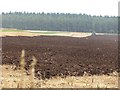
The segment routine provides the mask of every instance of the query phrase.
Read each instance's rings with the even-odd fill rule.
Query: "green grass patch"
[[[33,31],[27,31],[29,32],[41,34],[49,35],[62,34],[67,34],[71,32],[61,31],[47,31],[41,30],[43,31],[39,30],[37,31],[31,30]]]
[[[61,32],[55,31],[39,31],[37,32],[33,30],[31,33],[33,33],[44,34],[48,35],[55,34],[59,34]],[[29,32],[29,31],[28,30],[28,32]]]
[[[24,30],[11,29],[2,29],[4,30],[0,30],[0,32],[24,32]]]
[[[59,32],[37,32],[35,33],[46,34],[57,34]]]

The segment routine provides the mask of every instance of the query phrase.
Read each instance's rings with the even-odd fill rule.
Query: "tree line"
[[[107,33],[118,33],[118,17],[112,16],[93,16],[85,14],[79,14],[61,13],[43,13],[45,12],[40,13],[36,13],[20,12],[10,12],[8,13],[2,13],[2,27],[5,28],[15,28],[20,29],[39,30],[62,31],[79,32],[90,32]]]

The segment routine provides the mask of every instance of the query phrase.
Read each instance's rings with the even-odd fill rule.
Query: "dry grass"
[[[50,79],[43,80],[39,80],[34,76],[35,72],[34,73],[35,69],[35,66],[37,61],[35,57],[33,55],[33,61],[31,63],[29,73],[30,71],[30,76],[26,75],[26,72],[24,68],[25,66],[25,62],[24,58],[25,56],[25,52],[23,49],[22,51],[20,63],[20,70],[14,70],[16,66],[10,65],[4,65],[0,66],[2,67],[2,84],[0,84],[0,87],[5,88],[118,88],[118,73],[116,72],[112,73],[110,76],[104,75],[98,76],[96,75],[92,76],[88,76],[85,72],[84,76],[80,77],[76,76],[78,77],[72,76],[67,76],[66,78],[62,78],[58,76],[54,77]]]
[[[88,75],[80,77],[68,76],[66,78],[62,78],[58,76],[54,77],[50,79],[43,80],[39,80],[36,78],[32,79],[31,76],[32,75],[25,75],[21,77],[20,73],[22,72],[20,70],[16,70],[14,71],[15,66],[5,65],[3,65],[2,68],[3,69],[2,76],[2,83],[0,87],[9,88],[34,88],[32,87],[41,88],[99,88],[97,87],[102,88],[118,88],[118,78],[117,73],[115,73],[110,76],[105,75],[97,76],[98,75],[94,76],[86,76]],[[20,86],[20,83],[22,83],[22,86]]]

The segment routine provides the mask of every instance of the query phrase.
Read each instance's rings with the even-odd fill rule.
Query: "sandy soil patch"
[[[71,32],[73,33],[67,33],[55,34],[55,36],[63,36],[76,37],[84,37],[91,36],[91,33],[77,33]]]
[[[27,32],[2,32],[1,31],[0,36],[36,36],[41,34]]]
[[[62,31],[62,33],[50,34],[43,34],[39,33],[27,32],[0,32],[0,36],[36,36],[43,35],[56,36],[64,36],[77,37],[86,37],[91,35],[91,33],[82,33],[70,32],[66,33],[68,32],[63,33]]]

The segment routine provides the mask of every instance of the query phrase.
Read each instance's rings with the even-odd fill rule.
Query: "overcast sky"
[[[1,0],[0,3],[0,13],[2,12],[6,12],[13,11],[11,12],[17,11],[24,12],[22,11],[31,12],[51,12],[68,13],[82,13],[94,15],[104,15],[102,16],[106,15],[113,16],[118,16],[118,1],[120,0]]]

